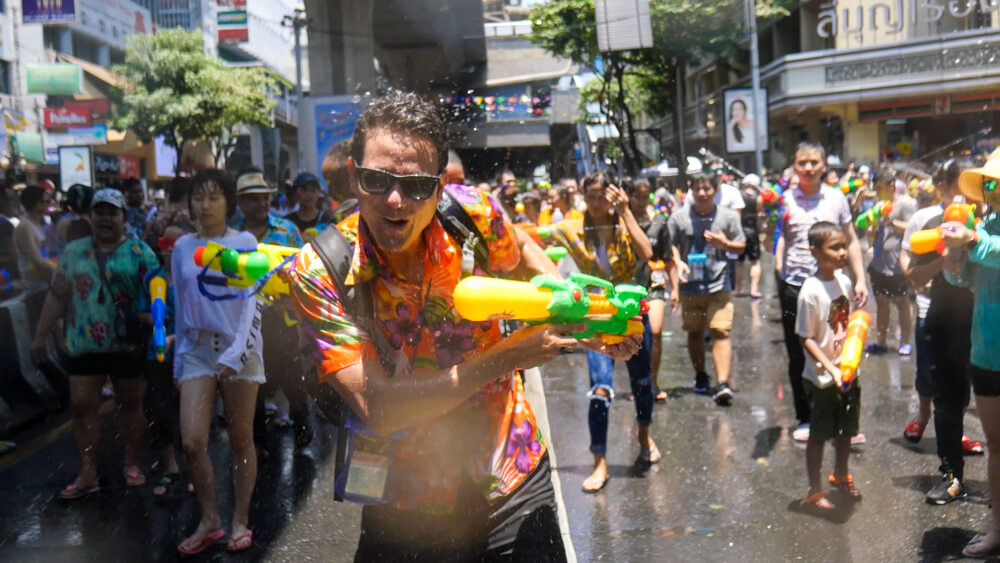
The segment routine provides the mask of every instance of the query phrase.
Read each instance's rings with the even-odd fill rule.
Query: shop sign
[[[246,0],[218,0],[217,24],[218,32],[218,43],[222,44],[248,42],[248,30]]]
[[[15,134],[16,149],[27,161],[38,162],[44,162],[45,156],[41,134],[19,132]]]
[[[156,175],[160,177],[174,177],[175,173],[175,167],[177,163],[177,151],[171,146],[166,143],[163,136],[154,137],[155,170]]]
[[[882,29],[889,34],[901,33],[907,22],[912,26],[936,23],[944,17],[946,12],[951,18],[964,19],[977,11],[985,16],[1000,8],[1000,3],[996,0],[918,0],[899,0],[874,3],[867,8],[860,6],[838,10],[836,0],[821,3],[815,32],[822,38],[836,37],[840,30],[849,35],[861,33],[866,27],[871,31]]]
[[[91,115],[93,120],[101,120],[110,117],[110,105],[108,99],[96,99],[94,100],[68,100],[64,103],[64,107],[68,109],[83,110],[87,111]]]
[[[35,23],[50,24],[72,24],[78,22],[78,14],[75,0],[62,0],[58,2],[54,2],[47,0],[23,0],[21,4],[22,10],[22,23],[27,24]]]
[[[58,156],[60,179],[60,189],[65,193],[73,184],[82,184],[88,186],[94,186],[92,148],[88,146],[60,146],[58,150]]]
[[[118,157],[118,173],[120,178],[124,179],[140,177],[140,158],[132,156],[122,155]]]
[[[103,145],[107,143],[107,129],[105,125],[95,125],[85,128],[67,128],[66,133],[57,133],[48,135],[49,143],[52,146],[86,145]]]
[[[94,153],[94,167],[95,173],[102,174],[117,174],[119,165],[118,156],[98,153]]]
[[[44,113],[44,124],[46,128],[88,127],[92,125],[91,115],[89,111],[81,109],[55,108],[45,108]]]
[[[79,24],[75,28],[117,49],[125,49],[125,38],[130,35],[152,33],[153,29],[150,11],[135,3],[127,0],[76,0],[83,15]]]
[[[28,93],[70,95],[82,93],[83,74],[80,66],[71,64],[25,64]]]

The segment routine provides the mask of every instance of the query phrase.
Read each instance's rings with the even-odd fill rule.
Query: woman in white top
[[[226,536],[216,506],[212,465],[207,452],[212,414],[217,392],[221,392],[232,455],[235,504],[231,534],[227,549],[240,552],[251,546],[252,534],[248,527],[248,512],[257,472],[252,423],[258,386],[265,381],[261,352],[260,303],[255,299],[210,300],[200,292],[198,280],[201,270],[193,261],[195,249],[212,241],[229,248],[244,249],[256,248],[254,235],[227,228],[227,222],[236,209],[236,188],[233,179],[222,170],[206,170],[193,177],[189,201],[192,217],[196,219],[199,231],[181,237],[175,244],[171,261],[176,299],[176,328],[174,376],[180,387],[180,417],[183,446],[202,514],[198,527],[177,549],[184,554],[200,553]],[[213,294],[235,293],[239,290],[209,285]]]

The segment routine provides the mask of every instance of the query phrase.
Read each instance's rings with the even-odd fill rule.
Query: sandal
[[[177,546],[177,550],[182,554],[187,555],[195,555],[204,551],[225,537],[226,533],[221,527],[199,538],[195,538],[195,535],[190,536]]]
[[[226,550],[233,553],[244,551],[252,546],[252,539],[253,531],[248,529],[243,533],[238,536],[231,537],[227,544]]]
[[[146,477],[142,471],[125,471],[124,474],[125,482],[128,487],[136,487],[144,485],[146,482]]]
[[[583,492],[593,494],[598,492],[603,489],[609,480],[609,476],[606,476],[602,479],[597,478],[592,475],[583,481],[582,488]]]
[[[850,497],[854,500],[862,500],[863,496],[859,489],[855,486],[852,474],[848,473],[847,476],[842,479],[837,479],[834,474],[831,473],[828,478],[829,482],[842,493]]]
[[[981,533],[974,536],[966,545],[962,551],[962,555],[966,557],[981,559],[1000,555],[1000,545],[995,545],[987,547],[983,544],[987,534]]]
[[[158,497],[173,497],[178,496],[186,490],[185,484],[183,483],[179,472],[165,472],[162,476],[158,483],[153,489],[152,494]]]
[[[829,499],[825,492],[818,492],[809,496],[802,500],[802,506],[810,513],[821,516],[825,516],[833,512],[836,507]]]
[[[74,482],[67,486],[59,492],[59,498],[63,500],[76,500],[101,491],[100,486],[95,484],[93,487],[83,487]]]
[[[659,403],[664,403],[668,400],[668,396],[667,392],[662,390],[658,390],[655,396],[655,401]]]

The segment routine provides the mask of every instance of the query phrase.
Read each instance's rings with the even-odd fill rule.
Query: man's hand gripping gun
[[[503,319],[521,320],[530,324],[563,323],[586,323],[588,331],[572,334],[575,339],[587,339],[599,333],[603,342],[610,345],[621,343],[625,337],[643,332],[643,324],[638,317],[648,309],[643,299],[647,293],[646,288],[631,284],[615,285],[599,278],[574,272],[568,280],[560,280],[544,275],[535,276],[530,282],[524,282],[474,276],[463,279],[456,287],[454,293],[455,308],[462,317],[471,321],[483,321]],[[604,294],[588,293],[587,288],[600,288]]]

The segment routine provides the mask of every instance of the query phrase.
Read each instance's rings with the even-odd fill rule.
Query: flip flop
[[[193,535],[190,536],[177,546],[178,551],[184,555],[195,555],[204,551],[225,537],[226,533],[221,527],[200,538],[195,539]],[[191,545],[189,548],[185,544]]]
[[[962,555],[966,557],[981,559],[1000,555],[1000,545],[995,545],[988,548],[982,545],[986,535],[981,533],[973,537],[962,550]]]
[[[138,487],[144,485],[146,482],[146,478],[143,472],[139,471],[125,471],[124,476],[127,487]]]
[[[664,403],[668,400],[668,395],[665,391],[659,390],[655,396],[655,401],[659,403]]]
[[[252,530],[248,530],[238,536],[231,537],[227,544],[226,550],[234,553],[244,551],[252,546],[252,537],[253,533]],[[241,543],[246,540],[245,544]]]
[[[604,479],[600,481],[592,476],[590,476],[583,482],[582,489],[584,493],[595,494],[604,488],[610,477],[604,477]]]
[[[63,500],[76,500],[95,493],[100,492],[101,488],[98,484],[88,488],[81,487],[75,483],[71,483],[59,492],[59,498]]]
[[[831,513],[835,510],[835,506],[830,501],[826,493],[824,492],[819,492],[811,495],[802,500],[801,503],[804,509],[813,514],[821,516],[824,516]]]

